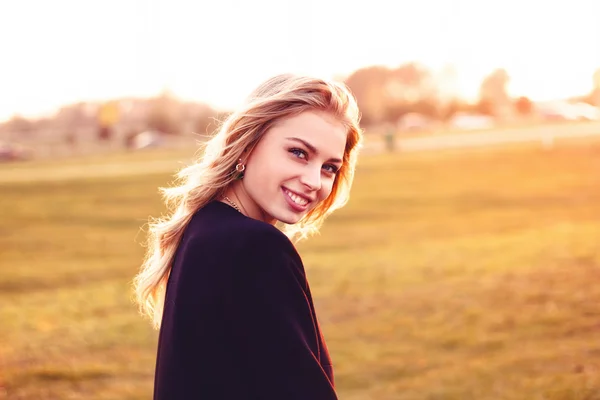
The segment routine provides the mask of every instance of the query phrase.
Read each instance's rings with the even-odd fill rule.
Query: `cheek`
[[[257,195],[261,195],[276,189],[281,182],[291,175],[288,169],[281,163],[276,163],[274,160],[267,158],[254,161],[260,161],[248,166],[246,177],[246,183],[250,187],[247,189]]]
[[[247,173],[257,180],[261,180],[262,177],[267,177],[272,175],[272,171],[274,170],[272,157],[269,157],[267,152],[262,148],[256,148],[251,157],[247,163]]]
[[[325,199],[331,194],[334,184],[334,179],[324,179],[322,182],[322,186],[320,191],[319,194],[320,200],[324,200]]]

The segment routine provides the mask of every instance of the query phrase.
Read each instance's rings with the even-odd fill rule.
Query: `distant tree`
[[[203,136],[211,134],[216,128],[218,123],[217,122],[214,115],[206,114],[202,114],[197,117],[193,123],[193,132]]]
[[[138,131],[134,129],[130,129],[124,135],[123,140],[123,144],[126,149],[133,149],[136,136],[138,135]]]
[[[401,99],[409,103],[414,103],[432,101],[437,97],[438,91],[431,72],[423,66],[417,63],[411,62],[402,65],[391,71],[391,79],[388,83],[388,88],[389,93],[392,98]]]
[[[489,115],[496,115],[499,109],[506,107],[511,104],[510,95],[509,97],[507,88],[510,78],[505,69],[497,69],[487,76],[485,77],[480,86],[479,95],[478,110],[483,113]]]
[[[458,99],[453,99],[438,108],[438,118],[442,120],[442,121],[446,121],[450,120],[453,116],[459,112],[463,111],[464,107],[464,103],[463,103]]]
[[[403,116],[411,112],[411,110],[408,104],[400,102],[393,102],[385,105],[383,114],[381,120],[386,121],[391,124],[393,124],[393,121],[397,121]]]
[[[180,122],[178,118],[179,105],[170,93],[165,91],[159,97],[152,99],[149,114],[148,112],[146,123],[148,129],[154,130],[166,134],[179,134],[181,130]]]
[[[100,141],[109,141],[112,139],[114,132],[114,127],[118,120],[120,116],[120,111],[118,103],[115,101],[109,101],[108,103],[102,104],[98,110],[97,121],[98,124],[97,129],[97,136]]]
[[[439,113],[439,107],[435,99],[431,98],[422,98],[414,102],[409,105],[410,112],[421,114],[433,118],[437,118]]]
[[[149,129],[165,134],[175,134],[179,131],[177,121],[165,110],[160,108],[154,108],[149,114],[146,122]]]
[[[80,102],[81,103],[72,104],[62,107],[54,116],[54,122],[65,127],[66,128],[71,129],[83,127],[91,127],[94,123],[93,115],[90,115],[87,110],[87,104]],[[118,106],[115,102],[108,106],[104,107],[113,107],[115,108],[110,110],[106,109],[101,112],[114,113],[114,115],[106,116],[102,116],[102,122],[108,124],[114,124],[118,118],[119,114]]]
[[[515,102],[514,105],[516,110],[518,114],[526,116],[531,114],[533,110],[533,105],[532,101],[528,98],[524,96],[520,96]]]
[[[28,128],[30,123],[27,119],[22,117],[19,115],[14,115],[7,123],[8,128],[12,130],[17,130],[19,131]]]
[[[206,104],[200,103],[202,104],[192,104],[188,105],[187,110],[185,114],[184,119],[191,121],[191,128],[193,133],[204,136],[213,132],[217,125],[215,118],[218,112]]]
[[[69,149],[73,152],[75,152],[78,144],[77,137],[76,133],[71,130],[69,130],[64,134],[63,138],[64,142],[68,149]]]
[[[18,134],[22,134],[26,135],[31,133],[34,129],[34,123],[30,120],[19,115],[14,115],[5,125],[5,130]]]
[[[475,104],[474,109],[474,111],[478,113],[490,116],[494,116],[496,113],[496,104],[490,99],[486,99],[482,98]]]
[[[366,125],[380,122],[384,117],[386,105],[384,95],[384,88],[388,80],[390,72],[388,68],[381,66],[372,66],[360,69],[351,74],[345,81],[356,97],[360,109],[362,113],[362,123]]]
[[[373,66],[357,70],[346,79],[346,83],[356,96],[363,115],[363,123],[367,125],[377,123],[388,122],[395,123],[399,117],[408,112],[423,112],[428,115],[437,114],[437,88],[432,75],[430,71],[420,64],[411,62],[392,69],[380,66]]]

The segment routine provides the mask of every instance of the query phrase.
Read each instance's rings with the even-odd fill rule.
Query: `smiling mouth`
[[[301,207],[305,207],[309,202],[309,200],[292,192],[287,189],[284,188],[284,191],[288,197],[289,198],[297,205]]]

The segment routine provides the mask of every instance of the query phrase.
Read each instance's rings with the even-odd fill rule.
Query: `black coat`
[[[222,202],[215,201],[208,204],[196,213],[187,227],[175,257],[167,288],[164,312],[159,337],[154,393],[154,400],[222,400],[275,400],[298,399],[307,400],[336,399],[331,360],[318,324],[310,291],[301,259],[290,240],[274,226],[247,217]]]

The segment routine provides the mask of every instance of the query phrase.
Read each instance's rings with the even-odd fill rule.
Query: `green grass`
[[[565,146],[549,151],[530,149],[371,156],[361,159],[351,203],[324,223],[322,234],[298,245],[306,265],[321,323],[334,363],[340,399],[501,399],[600,400],[600,285],[600,145]],[[49,182],[0,184],[0,388],[0,399],[146,399],[151,397],[157,333],[139,315],[131,299],[130,282],[143,257],[143,226],[149,216],[164,212],[156,188],[171,181],[171,175],[157,174]]]

